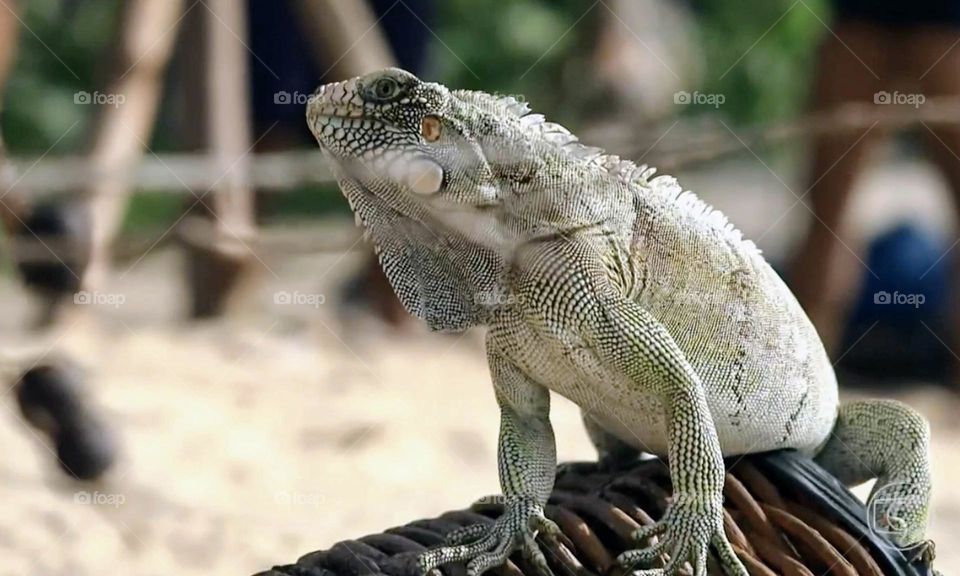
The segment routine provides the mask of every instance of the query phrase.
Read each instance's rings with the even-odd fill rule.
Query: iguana
[[[665,553],[667,564],[640,574],[675,574],[688,561],[696,575],[705,574],[708,549],[713,546],[726,573],[747,575],[723,530],[724,456],[790,448],[810,456],[847,485],[878,478],[871,494],[874,527],[892,532],[896,543],[932,560],[932,544],[924,541],[931,486],[928,423],[912,409],[895,401],[869,400],[840,405],[834,371],[815,329],[793,295],[757,250],[724,217],[668,177],[579,143],[569,131],[535,114],[518,98],[446,88],[395,68],[319,87],[307,105],[307,120],[347,199],[376,249],[385,272],[405,308],[439,331],[485,326],[488,362],[501,414],[498,459],[505,511],[493,525],[461,528],[448,539],[451,545],[426,551],[418,560],[424,572],[448,562],[466,561],[469,576],[501,564],[518,548],[539,567],[547,567],[534,536],[559,530],[544,514],[556,467],[555,440],[549,417],[551,390],[580,405],[589,435],[603,458],[637,458],[641,452],[668,458],[674,494],[662,519],[636,532],[638,547],[619,556],[625,566],[647,565]]]

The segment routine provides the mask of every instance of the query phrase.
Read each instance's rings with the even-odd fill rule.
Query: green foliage
[[[538,107],[562,115],[566,98],[558,86],[570,62],[588,55],[606,7],[581,0],[533,0],[506,3],[499,0],[445,0],[438,2],[439,16],[435,29],[440,41],[434,42],[433,55],[441,79],[453,86],[527,95],[538,102]],[[119,13],[120,0],[89,2],[64,2],[60,0],[33,0],[20,3],[27,29],[22,30],[17,63],[6,90],[2,122],[8,147],[17,153],[42,153],[78,123],[57,145],[53,152],[75,151],[84,142],[94,107],[73,104],[74,93],[96,86]],[[694,8],[707,65],[702,90],[726,94],[725,111],[741,121],[762,121],[795,113],[807,99],[811,59],[817,40],[825,33],[829,18],[826,0],[771,0],[749,3],[744,0],[697,0]]]
[[[514,2],[506,3],[495,0],[445,0],[436,30],[443,43],[437,43],[434,52],[442,81],[451,85],[509,93],[521,93],[538,102],[537,108],[555,115],[570,99],[562,94],[559,81],[572,60],[589,56],[598,25],[606,10],[602,4],[571,0]],[[724,112],[742,122],[760,122],[795,114],[805,105],[809,90],[812,58],[818,40],[825,34],[830,20],[827,0],[763,0],[699,0],[692,6],[706,63],[701,91],[725,94]],[[694,113],[704,112],[703,107],[688,107]]]
[[[53,146],[51,153],[76,152],[86,140],[88,124],[93,112],[93,106],[75,104],[73,95],[82,90],[91,91],[96,73],[103,73],[100,62],[111,39],[119,11],[120,1],[64,2],[57,0],[32,0],[18,3],[22,22],[16,65],[5,89],[2,122],[4,139],[8,148],[17,154],[42,154]]]
[[[811,65],[817,42],[826,33],[830,18],[826,0],[785,0],[750,2],[748,10],[743,1],[715,0],[701,0],[699,24],[706,58],[705,90],[728,95],[724,109],[737,120],[757,122],[793,115],[801,109],[808,100],[813,70]]]
[[[265,210],[268,214],[293,215],[300,217],[309,217],[326,214],[339,213],[345,215],[351,215],[352,213],[335,183],[326,184],[305,185],[281,194],[270,194],[264,201]]]
[[[604,9],[602,4],[593,4],[577,0],[531,0],[523,2],[504,2],[500,0],[446,0],[439,3],[441,8],[435,32],[443,42],[435,42],[432,55],[439,68],[439,79],[450,86],[512,94],[522,94],[538,102],[537,109],[555,111],[561,107],[565,98],[557,82],[569,60],[582,56],[586,49],[578,48],[588,44],[599,17]]]
[[[131,198],[125,217],[121,233],[133,235],[148,233],[161,232],[173,224],[193,201],[192,197],[186,197],[158,191],[140,191]],[[208,202],[213,200],[209,197]]]
[[[537,109],[576,128],[576,95],[570,93],[570,77],[584,69],[583,61],[590,57],[606,9],[603,4],[580,0],[438,0],[437,38],[431,50],[437,78],[452,86],[523,95],[536,102]],[[7,86],[0,120],[8,150],[19,155],[79,153],[87,139],[96,106],[74,104],[74,95],[79,91],[93,92],[102,82],[110,56],[108,50],[118,24],[121,0],[76,1],[54,0],[32,0],[19,2],[23,21],[16,65]],[[694,10],[707,64],[700,90],[726,95],[723,112],[742,122],[760,122],[797,113],[803,107],[809,92],[812,54],[829,21],[826,0],[769,0],[749,2],[742,0],[696,0]],[[183,208],[182,200],[163,194],[140,194],[133,200],[125,228],[130,230],[172,222]],[[271,213],[314,214],[343,208],[338,195],[307,188],[268,201]],[[711,112],[703,107],[687,107],[696,113]]]

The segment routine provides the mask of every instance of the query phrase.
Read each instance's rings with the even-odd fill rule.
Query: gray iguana
[[[646,565],[666,553],[666,567],[640,573],[674,575],[688,561],[697,575],[705,574],[708,549],[713,546],[727,574],[747,574],[723,531],[724,456],[791,448],[810,456],[847,485],[878,478],[871,497],[874,527],[893,533],[896,543],[932,560],[932,543],[924,541],[931,487],[928,422],[908,407],[893,401],[871,400],[839,405],[835,375],[816,331],[790,291],[757,250],[724,217],[668,177],[579,143],[569,131],[544,119],[515,98],[474,91],[453,91],[395,68],[320,87],[307,104],[307,121],[358,219],[375,245],[384,271],[405,307],[438,331],[487,326],[486,351],[501,415],[498,458],[505,513],[490,527],[466,527],[449,536],[450,545],[425,552],[418,562],[424,571],[448,562],[466,561],[471,576],[503,563],[518,548],[539,566],[547,566],[534,536],[558,531],[542,512],[555,480],[556,454],[550,419],[550,390],[580,405],[589,434],[602,456],[636,457],[642,452],[668,458],[674,495],[661,520],[637,531],[636,542],[648,546],[625,552],[619,559],[626,566]]]

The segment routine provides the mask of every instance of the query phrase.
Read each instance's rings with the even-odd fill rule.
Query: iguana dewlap
[[[450,546],[428,551],[420,559],[424,570],[452,561],[467,561],[471,576],[502,563],[519,546],[537,565],[547,566],[533,536],[557,528],[542,513],[553,484],[556,458],[549,416],[551,390],[580,405],[587,428],[603,458],[630,458],[642,451],[668,457],[675,499],[661,520],[637,533],[638,548],[619,558],[628,567],[645,566],[666,553],[667,566],[640,572],[673,575],[688,561],[696,574],[705,574],[708,549],[712,545],[728,574],[747,574],[723,533],[723,456],[783,448],[804,451],[847,484],[878,478],[871,497],[874,526],[890,533],[897,544],[932,558],[932,547],[924,541],[930,493],[927,421],[906,406],[892,401],[864,401],[838,406],[836,377],[816,332],[790,291],[754,247],[719,214],[666,176],[651,178],[653,171],[582,145],[566,129],[545,120],[515,98],[448,89],[394,68],[321,87],[308,104],[307,120],[342,189],[377,250],[386,274],[407,309],[441,331],[486,325],[488,361],[501,414],[499,468],[506,512],[491,528],[471,527],[452,536]]]

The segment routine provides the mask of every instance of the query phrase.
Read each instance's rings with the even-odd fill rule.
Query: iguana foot
[[[918,562],[928,566],[932,564],[936,557],[936,547],[933,540],[925,540],[913,546],[902,551],[911,562]]]
[[[474,525],[461,528],[450,533],[446,539],[452,545],[430,550],[422,554],[418,560],[419,569],[425,575],[438,566],[453,562],[467,562],[467,576],[478,576],[487,570],[505,563],[511,553],[518,548],[522,548],[524,555],[541,574],[550,574],[546,560],[535,540],[538,532],[555,535],[561,534],[558,526],[544,516],[542,506],[530,498],[507,497],[504,512],[492,525]]]
[[[713,545],[719,554],[720,562],[725,573],[732,576],[747,576],[748,572],[737,557],[723,530],[723,519],[722,504],[697,502],[680,496],[667,510],[663,517],[654,524],[642,527],[635,532],[634,537],[640,543],[647,542],[652,536],[659,536],[659,541],[645,548],[627,551],[618,556],[618,561],[624,568],[638,576],[672,576],[677,574],[687,561],[692,567],[694,576],[705,576],[707,572],[707,557],[709,546]],[[668,555],[665,567],[633,571],[637,565],[648,565],[662,555]]]
[[[885,399],[856,401],[842,405],[831,437],[815,458],[816,462],[846,485],[853,486],[877,477],[867,502],[867,522],[874,533],[888,539],[906,554],[932,559],[934,548],[924,541],[929,516],[932,487],[930,467],[930,432],[928,422],[912,408],[899,402]]]

